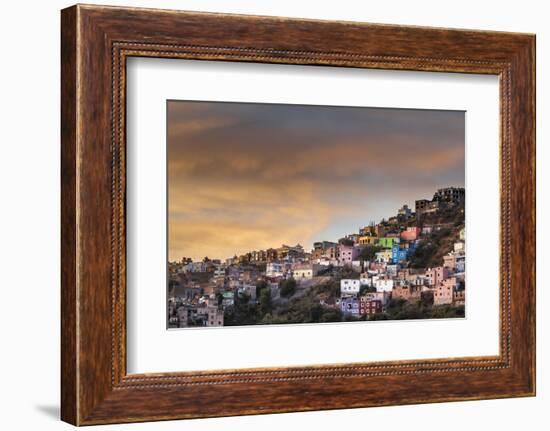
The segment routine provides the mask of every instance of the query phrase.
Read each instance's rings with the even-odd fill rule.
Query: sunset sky
[[[250,251],[300,243],[309,251],[314,241],[337,239],[370,223],[394,215],[404,203],[414,209],[414,199],[431,198],[438,187],[464,186],[465,167],[464,140],[465,112],[446,111],[235,103],[168,101],[168,244],[170,261],[179,260],[184,256],[199,260],[204,257],[224,259]]]

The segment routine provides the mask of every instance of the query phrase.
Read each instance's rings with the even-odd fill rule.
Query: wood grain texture
[[[61,39],[61,171],[61,252],[62,257],[61,276],[62,289],[61,294],[61,311],[62,315],[61,336],[61,417],[72,424],[77,422],[78,399],[77,390],[77,341],[76,256],[76,214],[77,210],[76,199],[76,67],[77,60],[76,43],[77,28],[76,23],[76,9],[72,8],[62,14]]]
[[[533,35],[274,18],[93,6],[76,6],[62,11],[62,419],[75,425],[358,407],[533,395],[535,390],[535,258],[534,87],[535,39]],[[136,56],[370,68],[495,74],[500,76],[501,104],[501,347],[499,357],[446,358],[429,360],[301,367],[126,375],[125,322],[126,269],[125,264],[125,141],[126,58]]]

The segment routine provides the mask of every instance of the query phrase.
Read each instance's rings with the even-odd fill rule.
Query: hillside
[[[417,222],[420,227],[433,226],[439,227],[439,230],[434,230],[431,234],[424,236],[410,260],[410,264],[412,268],[426,268],[442,265],[443,256],[453,250],[453,246],[455,242],[459,241],[460,235],[460,231],[465,228],[464,215],[464,205],[457,208],[443,209],[435,214],[425,215]]]

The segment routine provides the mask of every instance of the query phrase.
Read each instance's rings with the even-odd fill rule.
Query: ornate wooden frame
[[[535,35],[382,25],[110,7],[77,5],[62,11],[61,43],[62,47],[62,328],[62,376],[61,419],[76,425],[360,407],[535,395]],[[125,359],[125,67],[128,56],[136,56],[351,67],[492,74],[500,76],[501,136],[501,332],[500,355],[493,357],[446,358],[435,360],[344,364],[323,366],[126,375]]]

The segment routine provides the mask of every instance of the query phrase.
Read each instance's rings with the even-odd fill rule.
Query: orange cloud
[[[253,250],[299,243],[309,248],[314,240],[325,239],[337,240],[337,236],[356,231],[360,224],[392,215],[404,203],[413,204],[416,198],[431,197],[436,187],[464,184],[464,114],[450,113],[451,121],[439,111],[413,112],[409,110],[343,109],[334,108],[296,107],[232,103],[170,102],[168,112],[169,259],[175,260],[185,256],[200,259],[205,256],[223,258]]]
[[[326,227],[337,212],[316,196],[312,187],[306,184],[289,184],[280,188],[273,184],[254,184],[249,187],[229,187],[223,188],[218,184],[208,184],[201,187],[181,189],[174,185],[169,191],[169,258],[173,260],[188,256],[197,259],[207,256],[214,258],[225,258],[250,251],[279,246],[283,243],[311,246],[315,233]]]

